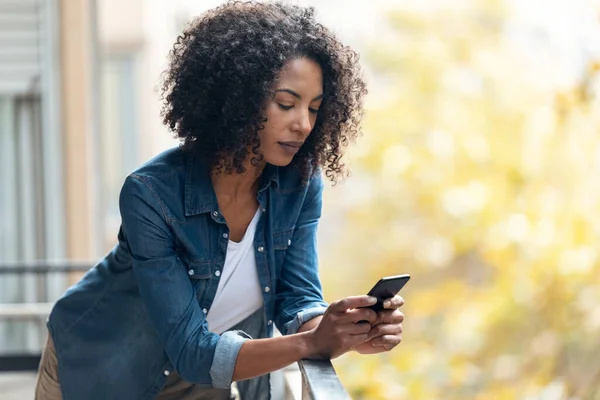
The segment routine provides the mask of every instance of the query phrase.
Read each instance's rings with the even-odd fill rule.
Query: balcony
[[[297,363],[272,374],[273,388],[273,399],[298,400],[346,400],[351,398],[341,383],[330,361],[326,360],[302,360]],[[33,391],[35,383],[35,375],[40,358],[40,353],[24,353],[0,354],[0,393],[3,393],[3,400],[14,400],[33,397]],[[73,277],[81,274],[90,269],[89,265],[76,265],[16,264],[7,266],[0,265],[0,280],[7,276],[29,277],[34,280],[36,287],[44,288],[50,274],[59,274]],[[23,320],[36,321],[42,326],[52,307],[52,303],[46,302],[36,302],[38,303],[0,304],[0,321],[13,320]],[[43,294],[41,298],[45,298],[45,290]]]

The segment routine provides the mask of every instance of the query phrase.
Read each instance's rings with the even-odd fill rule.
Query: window
[[[114,246],[121,221],[118,206],[119,193],[125,177],[138,165],[138,128],[137,124],[138,112],[136,105],[137,90],[135,81],[136,53],[123,53],[121,54],[108,54],[104,57],[100,71],[101,77],[101,89],[100,148],[100,173],[101,179],[100,198],[100,211],[102,215],[102,249],[106,251]]]
[[[61,144],[59,128],[59,108],[58,79],[57,0],[6,1],[0,9],[0,72],[0,264],[51,259],[62,259],[65,255]],[[55,300],[64,290],[65,280],[61,277],[53,277],[41,282],[32,276],[0,276],[0,303],[42,302]],[[44,321],[28,321],[0,320],[0,352],[39,351],[46,335]]]

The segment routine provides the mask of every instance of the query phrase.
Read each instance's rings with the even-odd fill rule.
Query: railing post
[[[351,398],[340,381],[330,360],[302,360],[298,362],[302,375],[303,382],[302,397],[303,400],[350,400]]]

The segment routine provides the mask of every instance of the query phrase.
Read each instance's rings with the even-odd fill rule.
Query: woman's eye
[[[281,108],[282,110],[286,110],[286,111],[291,109],[295,106],[291,105],[286,105],[278,103],[277,103],[280,109]],[[313,114],[317,114],[319,110],[318,109],[310,108],[309,107],[309,112]]]

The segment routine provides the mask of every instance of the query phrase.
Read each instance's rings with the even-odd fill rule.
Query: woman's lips
[[[295,155],[299,150],[303,143],[304,142],[293,141],[290,141],[286,142],[278,142],[278,143],[285,152],[291,155]]]

